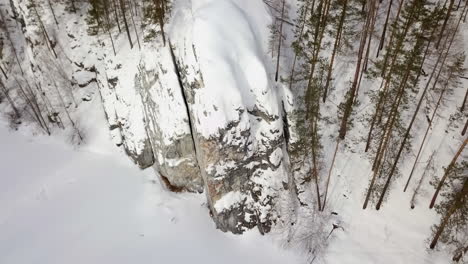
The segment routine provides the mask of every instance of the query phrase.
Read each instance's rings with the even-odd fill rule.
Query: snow
[[[223,210],[227,210],[234,206],[234,205],[239,204],[248,197],[244,194],[239,191],[232,191],[222,196],[222,198],[215,202],[214,208],[215,208],[217,212],[222,212]]]
[[[275,235],[260,236],[255,229],[238,237],[218,231],[209,216],[204,195],[170,193],[165,190],[152,170],[139,171],[110,140],[97,91],[91,100],[92,112],[81,106],[74,113],[85,136],[85,145],[75,149],[66,143],[65,132],[56,131],[53,138],[31,135],[26,126],[16,133],[8,131],[5,124],[0,121],[0,235],[0,263],[154,263],[304,263],[299,253],[278,248]],[[199,61],[187,63],[200,66],[206,87],[197,92],[196,115],[200,122],[197,128],[207,138],[232,121],[240,121],[239,130],[252,129],[254,137],[261,138],[262,132],[269,136],[273,125],[240,116],[238,109],[252,110],[255,106],[270,115],[278,115],[278,99],[284,96],[293,101],[293,93],[281,86],[277,87],[272,83],[267,54],[268,25],[271,19],[261,0],[178,0],[169,31],[180,50],[189,50],[194,42]],[[403,177],[393,184],[388,200],[380,211],[361,209],[364,191],[368,184],[370,168],[361,150],[355,153],[340,149],[332,176],[327,208],[338,213],[340,229],[334,231],[323,259],[316,259],[317,263],[449,263],[450,256],[442,251],[427,251],[431,225],[438,222],[438,215],[427,209],[426,202],[430,196],[427,182],[420,198],[421,202],[413,211],[409,209],[410,192],[402,193]],[[116,38],[117,57],[109,56],[102,66],[110,77],[120,76],[115,93],[104,94],[106,109],[111,109],[110,123],[127,120],[126,137],[139,150],[146,134],[143,124],[140,97],[133,88],[138,64],[159,71],[159,64],[171,65],[167,49],[157,53],[152,46],[130,50],[124,33]],[[149,95],[158,105],[157,119],[165,144],[188,129],[183,115],[172,113],[185,113],[184,106],[174,98],[180,98],[180,89],[162,89]],[[460,104],[465,91],[458,89],[445,108],[431,133],[431,138],[421,160],[425,160],[432,149],[441,149],[437,159],[438,175],[450,160],[456,141],[453,131],[443,137],[450,113],[449,104]],[[76,25],[76,19],[68,21],[66,30],[59,29],[59,39],[65,39],[66,31],[74,32],[78,39],[62,43],[62,48],[87,66],[94,64],[102,56],[87,52],[88,46],[70,47],[92,41],[83,30],[83,21]],[[335,67],[335,89],[323,109],[332,120],[355,66],[345,58],[338,58]],[[228,193],[215,203],[215,209],[220,212],[245,198],[239,191]],[[279,186],[281,179],[269,169],[252,180],[263,185]],[[174,74],[165,74],[161,80],[160,87],[179,87]],[[362,107],[356,111],[358,119],[372,112],[362,90]],[[271,163],[277,166],[285,153],[278,148],[268,157]],[[349,135],[352,141],[368,130],[359,122]],[[80,84],[91,79],[90,73],[78,72],[73,75]],[[234,165],[227,163],[212,168],[221,176]],[[415,134],[426,126],[423,115],[414,128]],[[324,127],[324,135],[335,134],[336,126]],[[411,162],[401,161],[401,170],[407,173]],[[330,163],[333,147],[324,152],[326,162]],[[324,136],[324,146],[334,146],[334,140]],[[226,143],[231,143],[239,134],[227,135]],[[120,69],[114,68],[119,62],[124,66]],[[420,142],[420,132],[413,141]],[[374,84],[362,88],[376,89]],[[326,232],[330,226],[319,226]],[[165,160],[174,166],[177,161]],[[468,31],[464,28],[465,44]],[[258,142],[256,148],[265,147]],[[43,18],[50,22],[51,16]]]
[[[251,126],[249,119],[240,117],[240,111],[251,110],[256,106],[269,115],[278,115],[278,95],[271,82],[265,59],[266,49],[266,24],[270,19],[262,1],[200,0],[183,5],[184,1],[179,1],[179,10],[174,12],[174,19],[171,32],[172,38],[178,40],[180,48],[194,44],[198,62],[193,62],[194,66],[198,64],[203,75],[204,88],[196,91],[196,103],[193,110],[201,125],[197,127],[197,131],[207,138],[218,133],[219,128],[224,128],[231,121],[241,121],[237,126],[240,130],[245,130]],[[257,23],[260,19],[263,23]],[[190,15],[187,9],[191,10]]]
[[[10,132],[2,121],[0,125],[1,150],[0,155],[0,209],[0,264],[57,263],[233,263],[300,263],[297,256],[276,246],[268,236],[262,237],[255,230],[240,236],[219,232],[210,218],[203,195],[170,193],[161,187],[152,170],[139,171],[122,153],[116,152],[107,136],[108,147],[74,149],[60,139],[49,137],[25,135],[20,132]]]
[[[433,210],[429,210],[426,203],[422,204],[411,210],[409,206],[412,192],[401,193],[405,179],[399,179],[398,186],[392,193],[391,199],[387,200],[383,207],[378,212],[372,208],[362,210],[365,192],[363,186],[366,186],[370,168],[370,164],[363,164],[357,155],[349,155],[348,161],[337,165],[337,176],[335,183],[330,191],[331,195],[328,206],[333,211],[337,212],[341,220],[338,224],[343,228],[333,231],[332,241],[326,251],[325,258],[325,263],[377,263],[381,264],[404,263],[449,263],[450,256],[445,251],[428,251],[428,241],[432,224],[438,222],[438,216]],[[424,202],[429,200],[428,194],[423,196]]]

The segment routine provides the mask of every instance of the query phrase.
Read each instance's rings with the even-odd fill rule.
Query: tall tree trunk
[[[314,46],[311,64],[311,68],[308,80],[308,86],[306,87],[310,87],[312,83],[316,65],[320,51],[321,47],[321,39],[320,35],[321,31],[321,25],[326,23],[322,22],[327,20],[323,17],[323,13],[325,13],[327,2],[323,3],[323,1],[320,1],[318,6],[317,9],[318,14],[319,12],[319,17],[317,22],[315,26],[314,35]]]
[[[51,0],[47,0],[49,7],[53,16],[55,22],[57,26],[58,28],[59,26],[59,24],[56,17],[54,10],[50,1]]]
[[[294,57],[292,66],[290,78],[289,83],[289,88],[291,91],[292,87],[292,84],[294,80],[295,70],[295,68],[297,60],[297,53],[295,50],[294,55]],[[307,14],[308,10],[308,6],[307,4],[303,12],[303,18],[301,27],[299,35],[298,40],[301,40],[303,33],[305,25],[305,21]],[[313,10],[315,3],[315,1],[313,1],[312,6],[312,10]]]
[[[0,78],[0,87],[1,87],[4,94],[13,110],[15,114],[15,117],[18,118],[20,117],[20,114],[14,102],[9,95],[8,90]]]
[[[323,102],[325,103],[331,79],[333,68],[334,61],[338,47],[338,44],[345,19],[346,15],[348,0],[344,0],[342,12],[341,14],[339,23],[336,35],[332,54],[327,76],[323,94]]]
[[[38,114],[38,116],[43,125],[45,129],[47,134],[50,135],[50,130],[48,125],[42,114],[42,111],[38,102],[37,97],[33,91],[27,79],[25,79],[25,81],[27,85],[27,90],[30,95],[30,99],[33,107],[35,107],[36,111]],[[47,111],[47,106],[46,109]]]
[[[37,3],[33,2],[33,8],[36,15],[40,24],[40,26],[46,39],[48,45],[50,50],[56,59],[58,57],[54,49],[54,45],[53,45],[51,40],[44,25],[40,16],[36,8],[36,4]]]
[[[122,13],[124,23],[127,34],[128,39],[130,44],[130,48],[133,49],[133,44],[131,38],[130,32],[127,21],[125,13],[125,5],[124,0],[120,0],[121,13]]]
[[[358,53],[358,57],[353,80],[352,85],[349,91],[348,98],[345,98],[346,101],[344,111],[339,130],[339,137],[342,141],[346,136],[349,117],[351,116],[352,111],[352,107],[355,100],[358,83],[361,67],[363,54],[366,43],[368,31],[368,27],[372,16],[368,13],[361,37],[359,50]]]
[[[368,134],[366,145],[365,152],[367,152],[370,146],[372,139],[373,130],[376,122],[380,119],[378,115],[381,115],[381,111],[387,96],[388,89],[391,76],[399,53],[403,45],[403,43],[412,22],[412,14],[405,24],[403,36],[398,40],[392,59],[390,66],[390,69],[387,73],[384,66],[382,73],[383,78],[381,86],[384,85],[383,91],[379,93],[378,102],[376,106],[376,109],[373,116]],[[387,51],[384,61],[384,65],[386,65],[389,54]],[[393,43],[394,31],[393,32],[389,43]],[[399,12],[402,4],[404,0],[402,0],[399,7]]]
[[[403,36],[401,38],[401,45],[404,41],[408,32],[410,27],[414,21],[414,16],[413,18],[414,12],[414,8],[413,8],[417,0],[413,0],[412,4],[410,8],[410,12],[411,12],[408,19],[406,19],[406,23],[405,23]],[[386,53],[384,57],[384,60],[382,69],[381,76],[384,77],[386,72],[388,59],[391,54],[389,49],[387,47]],[[398,22],[404,0],[402,0],[400,3],[398,10],[397,15],[394,22],[396,24]],[[397,27],[395,27],[395,28],[392,32],[389,43],[393,43],[392,42],[395,37],[397,31]],[[399,52],[401,47],[397,48],[395,52],[395,57]],[[395,65],[392,61],[391,68]]]
[[[114,54],[114,56],[116,56],[116,52],[114,43],[111,32],[110,31],[110,18],[108,9],[108,5],[107,0],[103,0],[104,8],[107,22],[106,24],[106,28],[111,42]]]
[[[435,235],[430,245],[430,249],[434,249],[438,241],[438,240],[443,232],[450,218],[456,211],[461,205],[462,207],[463,198],[468,195],[468,179],[467,177],[464,181],[462,189],[458,192],[454,199],[453,203],[448,210],[444,217],[441,221],[441,223],[437,230]]]
[[[429,206],[430,209],[432,209],[436,201],[438,195],[449,174],[456,162],[459,156],[460,156],[468,142],[468,136],[467,139],[466,137],[458,150],[450,163],[446,169],[444,174],[438,185],[434,194],[431,200],[431,202]]]
[[[414,172],[424,145],[427,138],[428,133],[432,125],[434,119],[436,115],[438,109],[441,103],[446,90],[447,90],[448,86],[448,82],[447,80],[439,96],[438,100],[434,109],[431,117],[429,120],[429,124],[428,124],[422,141],[419,148],[411,171],[405,186],[404,191],[405,193],[407,189]],[[435,87],[435,82],[434,85]]]
[[[398,94],[396,97],[396,102],[392,103],[393,107],[391,110],[390,115],[384,127],[383,131],[382,140],[381,140],[372,166],[373,176],[367,192],[366,198],[362,209],[366,209],[371,195],[372,194],[375,182],[380,166],[382,157],[383,157],[388,143],[391,136],[392,130],[393,125],[396,119],[396,114],[404,92],[409,74],[409,68],[406,69],[407,73],[403,81],[399,88]]]
[[[15,76],[15,80],[22,95],[26,103],[32,111],[33,113],[33,117],[34,117],[36,121],[43,130],[50,135],[50,133],[46,127],[44,125],[42,121],[43,120],[40,116],[40,114],[37,110],[33,104],[33,103],[29,97],[24,90],[22,86],[16,77]]]
[[[119,33],[121,33],[121,29],[119,21],[118,13],[117,9],[118,11],[116,0],[112,0],[113,4],[114,15],[116,20],[116,22],[118,29]]]
[[[465,106],[467,100],[468,94],[468,89],[467,87],[463,102],[460,109],[460,112],[464,112]]]
[[[401,0],[398,7],[396,16],[395,17],[394,24],[397,20],[398,21],[401,11],[403,5],[405,0]],[[378,47],[376,57],[378,57],[380,52],[383,48],[384,44],[384,39],[381,37],[379,45],[379,49]],[[394,36],[395,30],[392,30],[392,34],[391,34],[389,43],[392,43]],[[380,45],[382,45],[382,48],[380,48]]]
[[[165,9],[164,9],[162,0],[154,0],[155,2],[157,13],[159,23],[164,47],[166,44],[166,40],[164,28],[164,23]]]
[[[21,63],[18,56],[16,49],[12,40],[9,32],[8,27],[4,18],[3,13],[0,8],[0,19],[1,25],[3,25],[4,26],[6,35],[11,45],[13,51],[15,55],[16,60],[22,74],[23,76],[24,74],[24,72],[22,68]]]
[[[387,28],[390,15],[391,7],[392,9],[393,0],[390,0],[390,2],[388,6],[386,17],[382,33],[380,39],[379,46],[378,48],[376,57],[380,56],[379,55],[380,50],[382,50],[384,45],[386,33]]]
[[[330,168],[329,171],[327,179],[325,192],[324,195],[323,205],[321,209],[321,211],[324,211],[325,205],[326,205],[327,197],[331,175],[334,165],[340,142],[340,138],[337,138],[336,143],[336,145]]]
[[[282,6],[281,17],[280,26],[279,37],[277,55],[277,60],[275,78],[275,82],[279,81],[278,80],[279,70],[280,58],[282,39],[282,31],[284,18],[285,0],[282,0]]]
[[[385,152],[392,133],[394,123],[395,123],[399,106],[403,97],[404,92],[406,88],[408,79],[411,71],[411,63],[407,63],[407,65],[403,79],[398,88],[398,93],[392,103],[392,108],[390,112],[389,117],[384,125],[382,137],[377,150],[372,167],[373,175],[367,193],[363,207],[363,209],[366,209],[375,184],[376,177],[380,167],[382,158],[383,158]]]
[[[81,143],[83,140],[83,138],[78,128],[73,120],[70,115],[68,110],[67,109],[65,102],[59,90],[54,80],[53,83],[60,101],[65,112],[72,126],[80,140]]]
[[[322,208],[320,195],[319,180],[318,164],[317,157],[316,149],[314,145],[313,146],[312,144],[312,148],[313,168],[313,178],[315,179],[315,183],[317,198],[317,200],[319,211],[321,207]],[[313,144],[314,144],[318,141],[317,136],[318,138],[317,132],[318,118],[314,116],[312,136]]]
[[[410,208],[413,209],[415,208],[416,201],[416,197],[418,194],[423,182],[425,178],[428,173],[429,168],[433,166],[433,162],[434,158],[436,152],[434,150],[432,154],[431,154],[429,159],[424,170],[416,187],[413,193],[410,203]]]
[[[435,46],[436,48],[437,49],[438,49],[444,33],[445,33],[445,28],[447,24],[449,18],[451,14],[452,9],[454,4],[454,0],[450,0],[449,6],[441,29],[439,35],[438,40]]]
[[[134,29],[136,36],[139,49],[140,51],[141,49],[140,42],[138,34],[136,25],[134,19],[133,9],[130,7],[131,18],[134,28]]]
[[[370,13],[372,17],[371,26],[369,33],[368,41],[366,53],[365,55],[364,68],[363,72],[367,72],[371,44],[377,18],[378,12],[376,12],[376,6],[376,1],[374,0],[370,2],[371,6],[371,10]]]
[[[455,38],[456,34],[458,30],[459,22],[454,32],[444,55],[440,54],[436,63],[427,82],[414,113],[407,129],[404,136],[398,152],[396,157],[393,163],[392,167],[377,205],[377,210],[379,209],[390,183],[392,177],[394,173],[400,157],[410,133],[411,130],[426,94],[429,86],[436,71],[439,64],[440,64],[440,68],[434,82],[434,88],[438,80],[443,69],[451,47]],[[443,47],[445,48],[448,40],[448,36],[444,42]],[[421,62],[424,63],[424,60]]]
[[[464,136],[467,130],[468,126],[468,118],[467,121],[466,121],[463,129],[461,135]]]
[[[7,81],[8,79],[8,77],[5,71],[1,65],[0,66],[0,70],[4,76]]]

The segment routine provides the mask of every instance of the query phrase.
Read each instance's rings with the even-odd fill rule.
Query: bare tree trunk
[[[370,23],[371,18],[371,14],[367,13],[366,24],[364,25],[364,29],[361,36],[360,45],[358,53],[358,57],[354,77],[353,82],[348,95],[349,96],[346,100],[345,107],[339,130],[339,137],[342,141],[346,136],[349,117],[351,116],[354,100],[356,96],[356,92],[358,84],[360,69],[361,71],[362,58],[367,38],[368,31],[368,27]]]
[[[24,74],[24,72],[21,65],[16,49],[12,40],[9,32],[8,27],[4,18],[3,13],[0,8],[0,15],[1,23],[5,28],[5,32],[8,39],[11,45],[13,51],[15,55],[16,60],[22,74],[23,76]]]
[[[346,15],[348,0],[344,0],[343,7],[338,27],[337,32],[335,39],[333,50],[327,76],[323,94],[323,102],[325,103],[331,79],[331,75],[332,75],[334,61],[338,47],[338,44],[345,19]]]
[[[401,0],[398,7],[396,16],[394,22],[394,24],[397,20],[398,22],[399,16],[401,12],[402,7],[405,0]],[[379,47],[377,51],[376,57],[380,56],[379,55],[380,50],[382,50],[384,45],[384,42],[382,42],[383,38],[381,38],[379,45]],[[392,34],[391,34],[389,43],[393,43],[392,42],[394,38],[395,32],[396,31],[392,30]],[[380,44],[382,44],[382,48],[380,48]]]
[[[417,154],[411,171],[405,186],[404,191],[405,193],[407,189],[414,172],[424,145],[427,138],[428,133],[432,125],[434,119],[436,115],[438,109],[442,101],[445,92],[448,87],[448,82],[447,80],[440,94],[438,100],[434,109],[431,117],[427,126],[423,139],[421,143]],[[435,82],[434,85],[435,87]]]
[[[364,67],[364,68],[363,72],[367,72],[369,57],[371,44],[376,22],[378,12],[376,12],[376,6],[376,1],[374,0],[370,3],[371,5],[370,9],[371,7],[370,15],[372,16],[371,27],[369,33],[367,48],[365,56]],[[362,73],[361,71],[361,77],[359,78],[362,78]]]
[[[280,57],[282,40],[282,32],[284,16],[285,0],[282,0],[282,4],[281,19],[280,24],[279,39],[278,43],[277,60],[275,78],[275,82],[279,81],[278,80],[279,70]]]
[[[313,169],[313,176],[315,180],[316,191],[317,195],[317,200],[319,211],[321,207],[320,189],[319,186],[319,182],[318,178],[319,178],[317,159],[317,154],[314,146],[312,146]],[[317,137],[317,119],[315,116],[314,120],[315,119],[313,126],[313,132],[312,138],[313,136],[313,141],[316,142],[317,140],[316,135]]]
[[[423,182],[425,178],[428,173],[429,167],[430,169],[433,165],[433,163],[434,157],[436,152],[434,151],[430,156],[430,157],[424,170],[416,187],[413,193],[410,203],[410,208],[413,209],[415,208],[416,198],[417,194],[418,194]]]
[[[292,87],[292,84],[294,80],[295,70],[295,68],[297,60],[297,52],[294,52],[294,56],[293,63],[291,71],[291,74],[289,82],[289,88],[291,91]],[[303,12],[304,12],[303,24],[302,24],[299,36],[299,41],[302,37],[305,25],[305,20],[307,15],[308,9],[308,5],[306,5],[306,6]],[[313,10],[315,3],[315,1],[313,1],[312,6],[312,10]]]
[[[321,211],[323,211],[325,207],[327,199],[327,197],[331,175],[334,165],[340,142],[340,138],[337,138],[336,143],[336,145],[330,168],[329,171],[327,179],[325,192],[324,195],[323,205],[321,209]]]
[[[434,194],[431,200],[431,202],[429,206],[430,209],[432,209],[436,201],[437,197],[451,170],[455,164],[458,158],[461,154],[468,142],[468,137],[465,139],[453,158],[451,162],[446,169],[444,174],[438,185]]]
[[[47,0],[48,4],[53,16],[55,22],[57,26],[58,28],[59,26],[59,24],[56,17],[54,10],[50,1],[51,0]]]
[[[125,7],[124,0],[120,0],[120,5],[124,23],[127,34],[128,39],[130,44],[131,49],[133,49],[133,44],[132,42],[130,33],[128,25],[126,18],[125,11]]]
[[[390,15],[391,7],[392,9],[393,0],[390,0],[390,2],[388,8],[384,25],[382,33],[380,40],[378,49],[376,57],[380,56],[379,55],[379,51],[382,50],[384,45],[386,33],[387,28]]]
[[[393,130],[393,126],[397,115],[399,106],[403,97],[404,91],[406,89],[407,83],[410,73],[410,65],[409,63],[406,69],[406,73],[398,89],[398,93],[395,99],[392,103],[392,107],[390,111],[389,117],[387,120],[383,129],[382,139],[381,140],[373,163],[372,170],[377,172],[380,166],[382,158],[385,151],[388,143],[391,137],[391,134]]]
[[[440,236],[444,230],[450,218],[461,205],[462,205],[463,199],[467,194],[468,196],[468,178],[466,178],[463,185],[462,189],[459,191],[454,199],[453,203],[448,210],[446,214],[442,220],[440,225],[436,232],[436,233],[430,245],[430,249],[434,249],[437,243]]]
[[[449,6],[441,29],[440,32],[437,42],[435,46],[437,50],[438,49],[444,33],[445,29],[446,26],[449,18],[451,14],[452,9],[454,4],[454,0],[450,0]]]
[[[54,47],[44,25],[36,8],[36,4],[34,1],[32,6],[39,21],[41,28],[46,39],[49,47],[52,53],[55,57],[55,58],[59,58],[58,57],[54,49]]]
[[[5,86],[1,79],[0,80],[0,85],[4,94],[13,110],[17,119],[18,118],[20,117],[20,114],[14,103],[14,102],[9,95],[8,90]]]
[[[6,80],[8,80],[8,77],[5,71],[1,65],[0,64],[0,69]]]
[[[121,33],[121,29],[118,16],[117,5],[116,0],[112,0],[113,4],[114,15],[116,20],[116,22],[118,29],[119,33]]]
[[[35,85],[36,89],[40,95],[45,105],[47,112],[48,112],[49,120],[52,123],[57,123],[57,126],[60,128],[64,129],[63,123],[58,112],[56,112],[47,95],[43,90],[40,85],[39,86],[37,82],[35,82]],[[48,109],[50,108],[52,111],[52,112]]]
[[[24,99],[27,104],[31,109],[33,112],[34,117],[36,121],[43,130],[50,135],[50,133],[47,128],[46,128],[42,122],[42,117],[41,119],[40,114],[34,106],[32,101],[31,100],[25,92],[22,86],[19,81],[15,78],[15,80],[18,85],[20,91]]]
[[[467,102],[468,92],[468,88],[466,91],[462,105],[460,109],[460,112],[463,112],[465,108],[466,100]]]
[[[33,91],[27,79],[25,79],[27,86],[28,91],[30,95],[30,99],[32,103],[32,106],[35,107],[36,110],[39,116],[40,120],[43,124],[45,129],[46,129],[47,134],[49,135],[51,134],[50,131],[49,127],[42,114],[42,112],[40,106],[38,102],[37,97]],[[47,106],[46,109],[47,111]]]
[[[53,82],[54,86],[63,108],[71,124],[78,136],[80,140],[80,142],[83,141],[83,138],[80,132],[75,123],[72,119],[67,109],[66,105],[60,92],[54,80]]]
[[[133,9],[130,7],[131,18],[134,28],[134,29],[136,36],[139,49],[140,51],[141,49],[140,42],[136,26],[134,19]]]
[[[111,32],[110,31],[110,16],[109,16],[107,0],[103,0],[105,13],[107,22],[106,25],[107,30],[112,46],[114,54],[114,56],[116,56],[116,52],[115,48],[114,43]]]
[[[467,130],[468,126],[468,118],[467,121],[466,121],[463,129],[461,135],[464,136]]]

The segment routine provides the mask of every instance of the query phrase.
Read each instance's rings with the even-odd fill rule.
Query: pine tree
[[[439,193],[444,184],[454,167],[459,157],[463,151],[468,142],[468,137],[463,140],[463,141],[457,152],[455,154],[452,160],[448,166],[447,167],[443,176],[440,181],[432,198],[429,207],[431,209],[433,208]]]

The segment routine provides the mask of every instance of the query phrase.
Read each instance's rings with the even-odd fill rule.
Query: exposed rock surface
[[[277,203],[288,183],[287,155],[282,102],[284,91],[271,80],[270,60],[267,56],[267,30],[268,16],[262,1],[241,0],[237,1],[178,1],[167,26],[172,50],[158,41],[142,43],[141,49],[130,49],[123,33],[115,38],[118,53],[114,55],[106,35],[89,37],[86,30],[88,26],[82,17],[86,15],[87,7],[85,3],[76,14],[70,14],[67,23],[57,27],[50,16],[43,16],[46,30],[52,33],[57,58],[51,57],[49,45],[44,40],[35,15],[28,11],[28,1],[14,0],[14,4],[24,25],[23,29],[29,46],[25,49],[33,59],[31,63],[36,77],[53,97],[52,87],[59,86],[66,101],[60,114],[64,118],[64,109],[68,110],[77,123],[83,117],[73,113],[81,104],[100,97],[113,141],[142,169],[153,167],[170,190],[176,191],[205,192],[213,218],[220,229],[237,233],[258,226],[260,232],[267,232],[279,216]],[[214,11],[227,8],[231,17],[223,18]],[[57,12],[67,12],[64,4],[57,4]],[[59,76],[54,83],[46,76]],[[257,20],[261,11],[264,18]],[[225,24],[226,19],[230,19],[233,23]],[[249,14],[249,10],[255,10],[256,14]],[[75,97],[83,99],[76,103]],[[41,14],[47,11],[39,8]]]

